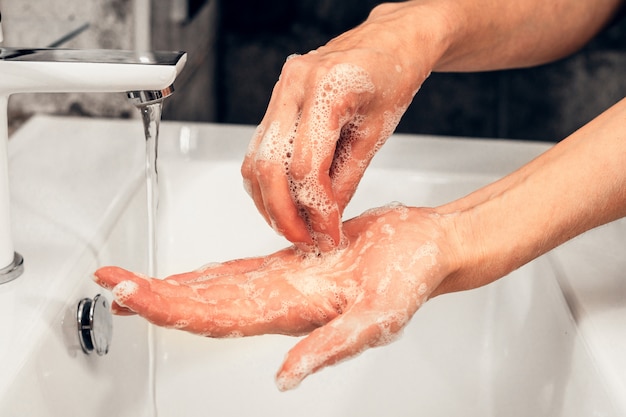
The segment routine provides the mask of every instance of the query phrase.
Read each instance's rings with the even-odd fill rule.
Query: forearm
[[[551,1],[531,0],[509,1],[485,0],[413,0],[402,3],[385,4],[373,10],[372,17],[394,19],[394,28],[402,31],[407,53],[419,57],[425,48],[428,54],[432,53],[433,71],[480,71],[531,66],[557,59],[577,50],[608,23],[621,4],[621,0],[555,0]],[[432,46],[424,44],[432,41],[435,50],[428,50]]]
[[[462,289],[483,285],[501,277],[566,241],[588,230],[626,215],[626,98],[568,138],[520,169],[499,181],[461,199],[438,208],[438,212],[449,218],[454,227],[458,251],[457,271],[441,290]]]

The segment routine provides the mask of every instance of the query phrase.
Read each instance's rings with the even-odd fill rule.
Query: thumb
[[[338,362],[355,356],[369,348],[387,344],[395,340],[396,336],[407,321],[406,314],[396,314],[392,312],[381,313],[377,311],[350,311],[312,332],[305,338],[296,344],[288,353],[286,358],[276,376],[276,383],[281,392],[295,388],[309,375]]]

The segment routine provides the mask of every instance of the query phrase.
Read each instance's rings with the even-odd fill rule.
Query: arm
[[[292,247],[263,258],[234,261],[161,280],[153,280],[115,268],[103,268],[96,272],[97,283],[114,292],[116,312],[134,312],[159,325],[174,327],[212,337],[242,336],[266,333],[309,334],[290,351],[277,376],[280,388],[292,388],[309,374],[369,348],[390,342],[425,300],[436,295],[477,287],[497,279],[563,242],[589,229],[626,215],[626,100],[624,100],[538,158],[508,176],[461,199],[434,209],[396,207],[371,211],[344,223],[345,248],[320,257],[306,256]],[[349,200],[349,189],[332,174],[333,186],[341,205]],[[304,90],[288,89],[273,96],[274,105],[267,110],[297,105],[280,94]],[[272,175],[267,166],[243,164],[263,175]],[[460,66],[463,61],[459,56],[450,62]],[[291,138],[296,138],[295,129],[287,129]],[[399,87],[393,79],[384,85]],[[423,3],[410,2],[405,7]],[[250,183],[251,187],[266,187]],[[280,112],[283,116],[295,113]]]
[[[536,159],[510,175],[461,199],[438,208],[438,212],[453,219],[459,238],[456,253],[460,254],[459,269],[448,277],[436,291],[442,293],[484,285],[497,279],[566,241],[588,230],[626,215],[626,98]]]
[[[112,291],[116,299],[114,306],[117,313],[138,313],[157,325],[173,327],[211,337],[226,337],[276,333],[308,336],[298,342],[288,354],[277,375],[280,389],[291,389],[310,374],[365,350],[391,342],[428,298],[446,293],[474,288],[494,281],[565,241],[589,229],[626,215],[626,98],[560,144],[510,175],[463,198],[435,209],[396,206],[372,210],[343,224],[347,242],[344,249],[321,256],[307,256],[292,247],[265,257],[233,261],[156,281],[111,266],[96,271],[96,282]]]
[[[403,3],[383,4],[374,9],[366,22],[334,39],[317,50],[288,60],[275,87],[266,113],[251,143],[242,167],[242,172],[246,186],[260,212],[277,231],[304,250],[327,251],[342,244],[341,217],[372,157],[393,131],[415,94],[431,71],[457,71],[486,70],[533,65],[558,58],[578,48],[607,23],[619,6],[619,0],[582,1],[574,0],[501,2],[489,0],[415,0]]]
[[[440,58],[434,66],[434,71],[481,71],[533,66],[555,60],[574,52],[581,47],[604,27],[617,12],[623,2],[619,0],[582,1],[570,0],[558,0],[547,2],[532,0],[513,1],[465,0],[446,0],[430,2],[408,2],[404,4],[408,8],[430,3],[444,15],[444,31],[449,42]]]

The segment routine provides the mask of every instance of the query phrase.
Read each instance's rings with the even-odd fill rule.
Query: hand
[[[287,60],[272,95],[267,111],[252,140],[242,166],[244,182],[258,209],[272,227],[304,251],[328,251],[341,245],[341,217],[372,157],[392,133],[416,92],[432,68],[426,46],[418,54],[405,36],[398,19],[406,14],[378,7],[364,24],[336,38],[324,46],[303,56],[294,56]]]
[[[96,281],[115,295],[114,311],[120,313],[134,312],[161,326],[177,328],[209,337],[229,337],[276,333],[291,335],[309,334],[290,351],[277,375],[277,384],[281,390],[293,388],[308,375],[336,362],[355,355],[368,348],[383,345],[392,341],[426,299],[437,291],[437,287],[451,271],[452,250],[448,247],[441,218],[431,210],[394,206],[370,211],[345,223],[344,230],[348,244],[346,248],[320,256],[305,254],[293,247],[282,250],[266,257],[237,260],[160,280],[143,277],[116,267],[106,267],[96,271]]]

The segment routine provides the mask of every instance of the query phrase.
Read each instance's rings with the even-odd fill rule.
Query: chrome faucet
[[[8,135],[7,112],[8,97],[15,93],[44,92],[55,92],[59,93],[78,92],[90,93],[101,92],[125,92],[131,100],[167,97],[173,90],[172,84],[186,62],[186,54],[182,52],[154,52],[142,53],[134,51],[106,50],[79,50],[48,48],[34,49],[2,48],[0,50],[0,284],[13,280],[23,273],[23,258],[14,250],[11,232],[8,174]]]

